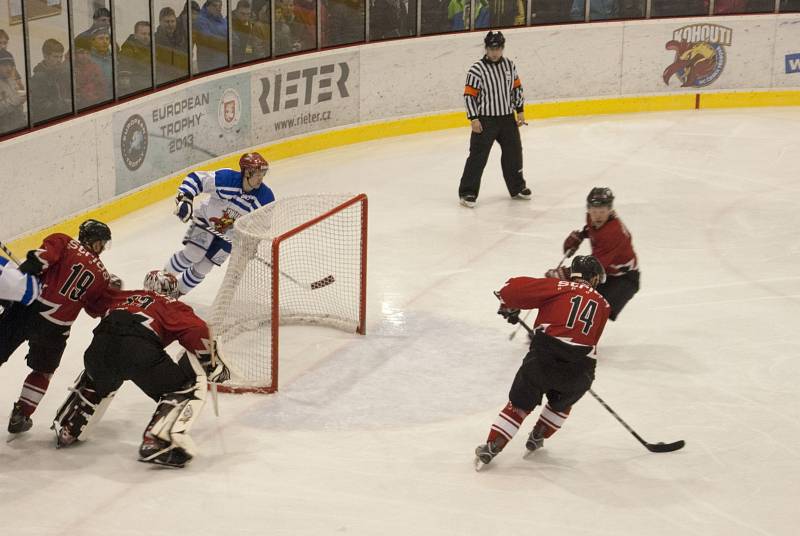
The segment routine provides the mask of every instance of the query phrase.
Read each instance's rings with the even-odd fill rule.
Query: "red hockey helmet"
[[[269,164],[263,156],[256,152],[242,154],[240,158],[239,163],[240,169],[243,175],[243,188],[247,191],[257,188],[261,183],[269,168]]]

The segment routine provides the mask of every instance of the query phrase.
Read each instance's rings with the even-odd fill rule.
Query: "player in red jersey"
[[[31,416],[45,394],[53,374],[60,363],[72,325],[82,308],[95,318],[105,312],[93,306],[108,287],[111,277],[99,257],[111,239],[111,231],[105,223],[90,219],[80,224],[78,240],[61,233],[55,233],[46,237],[38,249],[30,251],[18,270],[26,274],[38,276],[43,289],[37,301],[27,306],[15,302],[8,314],[0,322],[0,365],[6,362],[14,351],[26,340],[29,345],[27,364],[32,370],[25,380],[19,400],[14,404],[8,426],[9,433],[20,433],[29,430],[32,425]]]
[[[547,401],[525,445],[530,452],[541,447],[545,438],[552,436],[561,426],[569,414],[572,406],[588,391],[594,378],[596,359],[593,355],[608,318],[610,306],[595,288],[605,280],[605,273],[599,261],[591,256],[576,256],[572,262],[570,281],[564,281],[554,278],[540,278],[520,277],[510,279],[497,295],[501,302],[498,313],[514,325],[518,322],[520,309],[538,309],[532,342],[511,386],[508,403],[501,411],[492,425],[486,442],[476,448],[476,470],[490,462],[516,434],[523,421],[546,396]]]
[[[614,195],[608,187],[594,187],[587,197],[587,212],[586,225],[580,230],[573,231],[564,242],[563,251],[569,258],[575,253],[585,238],[589,238],[591,245],[591,255],[598,259],[607,273],[608,280],[596,289],[604,296],[611,306],[610,320],[614,321],[627,303],[640,289],[640,275],[637,257],[633,249],[630,232],[619,218],[613,208]],[[547,276],[564,278],[568,277],[563,268],[546,272]]]
[[[94,331],[94,337],[84,356],[85,369],[77,379],[67,399],[59,410],[53,424],[59,448],[85,439],[88,431],[101,417],[116,392],[125,380],[131,380],[158,404],[151,420],[145,431],[140,449],[140,461],[181,468],[193,458],[195,447],[188,433],[203,405],[208,381],[220,383],[230,378],[227,367],[220,361],[212,363],[212,344],[206,323],[195,314],[191,307],[177,300],[178,280],[168,272],[152,271],[145,276],[144,290],[108,291],[104,304],[109,311]],[[178,341],[186,350],[177,364],[163,349],[174,341]]]

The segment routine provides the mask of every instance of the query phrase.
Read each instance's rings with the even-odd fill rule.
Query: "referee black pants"
[[[521,141],[518,127],[513,114],[501,116],[483,116],[479,117],[483,129],[481,133],[472,132],[471,136],[469,153],[459,187],[459,198],[470,194],[478,198],[482,174],[488,159],[493,144],[496,140],[502,149],[501,165],[505,182],[509,193],[513,197],[527,187],[522,172],[523,162]]]

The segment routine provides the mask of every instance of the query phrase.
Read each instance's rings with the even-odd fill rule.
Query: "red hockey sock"
[[[33,371],[26,377],[19,400],[22,407],[22,413],[29,417],[33,414],[36,408],[42,399],[48,387],[53,374]]]
[[[571,407],[563,411],[555,411],[547,404],[542,410],[537,422],[537,426],[542,425],[544,430],[543,438],[549,438],[560,429],[566,419],[571,411]]]
[[[497,447],[502,448],[510,441],[517,432],[525,418],[530,412],[514,407],[510,401],[498,415],[491,427],[487,442],[493,442]]]

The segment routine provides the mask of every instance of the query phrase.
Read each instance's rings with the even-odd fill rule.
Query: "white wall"
[[[5,240],[61,220],[69,215],[111,199],[120,192],[158,180],[219,155],[291,136],[350,124],[463,109],[462,95],[466,69],[482,55],[480,32],[371,44],[283,59],[203,78],[0,143],[0,157],[8,176],[25,178],[7,182],[0,205],[2,236]],[[800,15],[765,16],[637,21],[508,30],[506,54],[515,60],[529,102],[621,96],[752,89],[800,88],[800,73],[785,73],[785,55],[800,52]],[[731,42],[722,46],[726,60],[718,76],[706,86],[682,88],[676,75],[666,84],[662,74],[677,59],[674,51],[665,49],[675,31],[693,23],[718,25],[732,31]],[[174,140],[160,129],[170,121],[155,121],[152,114],[178,101],[205,96],[207,103],[196,109],[203,121],[180,134],[193,133],[196,144],[188,151],[172,154],[165,148]],[[146,153],[148,172],[127,169],[123,162],[123,129],[136,114],[145,118],[150,144]],[[227,104],[239,114],[231,122],[223,118]],[[187,111],[173,119],[189,117]],[[281,106],[273,110],[276,97]],[[296,125],[278,129],[296,120]],[[297,97],[297,105],[288,104]]]

